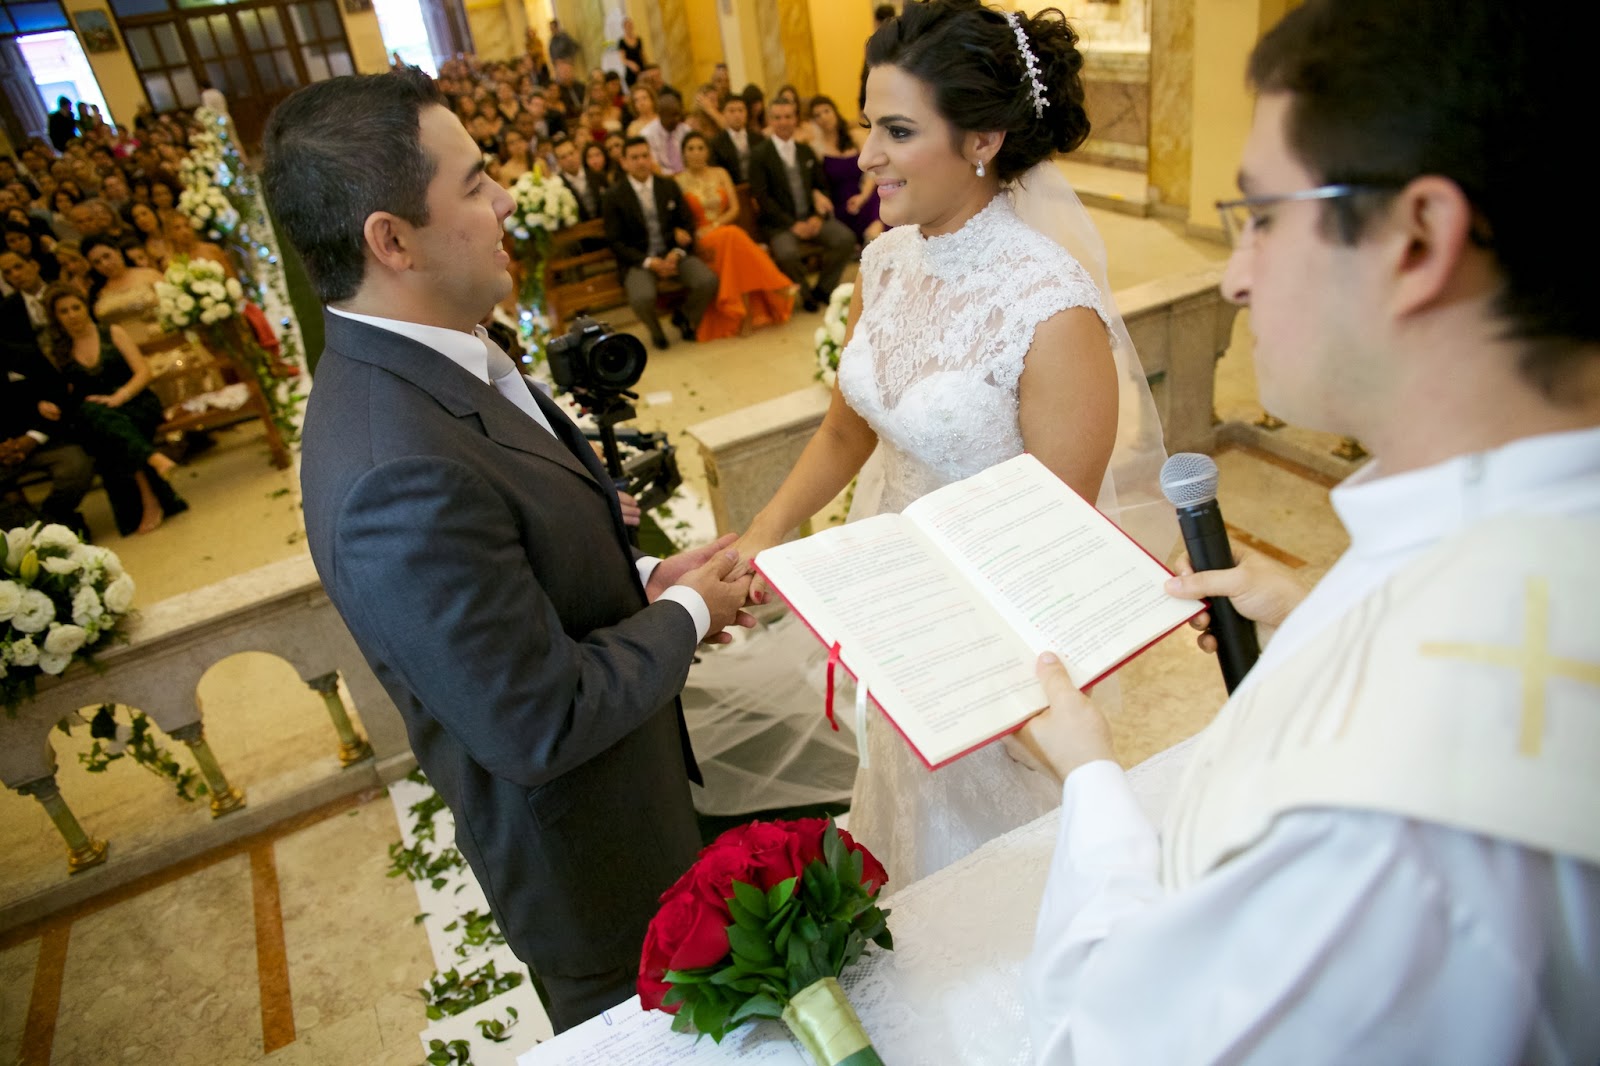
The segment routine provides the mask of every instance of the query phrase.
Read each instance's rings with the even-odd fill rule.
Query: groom
[[[1585,62],[1599,22],[1591,8],[1564,10],[1553,34],[1538,8],[1489,0],[1306,0],[1258,43],[1249,68],[1259,98],[1239,177],[1244,199],[1221,206],[1234,243],[1222,290],[1250,310],[1262,404],[1300,426],[1359,437],[1375,460],[1332,493],[1352,546],[1309,595],[1259,557],[1171,583],[1176,596],[1229,596],[1244,615],[1279,626],[1260,660],[1202,736],[1158,838],[1111,753],[1104,719],[1053,664],[1043,672],[1052,707],[1022,730],[1023,743],[1065,779],[1059,838],[1024,986],[1034,1050],[1041,1062],[1594,1063],[1600,1060],[1600,827],[1600,557],[1600,320],[1590,278],[1564,255],[1600,240],[1594,211],[1558,210],[1527,192],[1521,161],[1589,115],[1565,79]],[[1568,152],[1540,171],[1547,188],[1576,187],[1586,179],[1579,157]]]
[[[636,556],[626,539],[616,491],[577,426],[527,381],[477,324],[512,290],[501,239],[511,197],[484,173],[483,156],[425,74],[410,68],[376,76],[336,78],[300,90],[277,107],[266,132],[264,179],[269,203],[328,306],[327,338],[305,424],[302,480],[308,544],[328,594],[405,720],[416,759],[456,816],[458,846],[478,878],[508,944],[541,978],[554,1028],[561,1031],[630,996],[643,937],[659,895],[693,861],[700,843],[687,783],[699,780],[677,697],[698,643],[739,619],[748,579],[730,579],[731,557],[708,548],[660,561]]]

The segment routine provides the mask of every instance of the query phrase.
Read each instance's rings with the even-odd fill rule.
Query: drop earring
[[[976,175],[981,178],[986,176],[986,170],[984,161],[981,158],[976,165]]]

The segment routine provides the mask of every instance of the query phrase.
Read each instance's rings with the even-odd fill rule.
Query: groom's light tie
[[[484,345],[488,356],[487,368],[491,383],[499,392],[535,421],[546,431],[555,436],[555,432],[529,390],[529,385],[510,356],[503,350],[479,327],[474,333]]]

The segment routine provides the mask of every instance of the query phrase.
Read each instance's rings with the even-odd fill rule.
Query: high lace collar
[[[968,272],[981,260],[984,247],[998,228],[1016,219],[1007,196],[1004,192],[995,195],[988,204],[953,233],[924,237],[920,242],[925,263],[932,274],[946,278],[959,276]]]

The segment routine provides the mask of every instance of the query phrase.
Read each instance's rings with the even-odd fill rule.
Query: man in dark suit
[[[623,163],[625,177],[608,191],[602,205],[607,239],[618,262],[631,309],[649,329],[656,349],[665,349],[669,343],[657,320],[655,306],[660,280],[676,279],[687,292],[684,309],[677,318],[684,340],[693,340],[702,315],[716,295],[719,279],[703,261],[692,254],[694,221],[679,187],[672,179],[654,176],[654,160],[649,142],[640,136],[625,141]]]
[[[44,471],[51,478],[51,491],[39,510],[46,519],[83,532],[86,528],[78,508],[93,481],[93,461],[69,431],[71,405],[64,379],[46,359],[39,345],[32,310],[43,311],[38,265],[11,252],[0,253],[0,275],[15,292],[0,302],[0,489],[10,489],[19,475],[32,470]]]
[[[455,814],[458,846],[475,872],[508,944],[541,978],[552,1023],[561,1031],[628,997],[633,990],[643,934],[661,893],[693,861],[699,842],[687,784],[698,777],[677,697],[698,643],[737,620],[749,585],[723,542],[659,562],[641,557],[628,544],[616,490],[578,428],[530,383],[477,323],[512,291],[500,228],[513,207],[509,193],[485,175],[482,156],[425,74],[407,70],[317,82],[279,104],[264,136],[264,184],[273,212],[327,305],[326,344],[304,427],[302,486],[309,546],[327,593],[403,716],[419,764]]]
[[[598,179],[583,167],[580,152],[576,143],[569,138],[564,138],[555,142],[554,153],[560,178],[574,196],[578,205],[580,221],[589,221],[601,216],[601,201],[604,190],[600,187]]]
[[[722,110],[725,126],[712,140],[710,146],[712,164],[726,169],[735,183],[748,181],[748,162],[751,149],[765,140],[760,134],[747,128],[748,108],[740,96],[731,96],[724,102]]]
[[[748,180],[758,213],[758,225],[769,246],[773,260],[785,274],[803,288],[803,307],[810,312],[828,301],[856,247],[855,236],[849,228],[833,217],[824,175],[810,147],[793,141],[797,118],[794,104],[776,101],[768,106],[769,138],[751,149]],[[814,241],[822,246],[822,261],[816,286],[807,290],[800,241]]]

